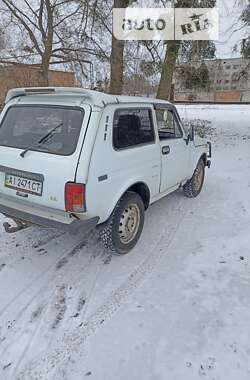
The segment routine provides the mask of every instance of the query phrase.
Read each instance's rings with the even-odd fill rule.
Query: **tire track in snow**
[[[53,264],[48,265],[45,270],[41,272],[39,276],[34,279],[19,292],[13,298],[2,310],[0,316],[2,321],[6,312],[9,312],[10,307],[13,306],[14,310],[11,318],[14,322],[11,330],[5,333],[8,340],[11,335],[16,334],[15,327],[27,310],[38,297],[44,294],[48,290],[52,283],[53,284],[57,282],[57,278],[54,274],[58,272],[57,267],[58,263],[60,263],[63,258],[69,258],[79,250],[83,248],[82,238],[79,244],[79,240],[73,247],[69,248],[63,252],[60,256],[53,260]],[[21,304],[21,308],[17,311],[15,304],[16,300]],[[63,276],[65,269],[67,272],[67,268],[62,268],[60,271],[59,276]],[[41,286],[34,288],[40,280],[42,280]],[[32,294],[28,299],[27,294]],[[6,347],[5,346],[2,353],[5,351]],[[32,285],[34,289],[32,293]],[[86,270],[89,264],[87,263]],[[47,278],[43,279],[44,275]],[[21,302],[23,297],[24,301]],[[89,260],[92,260],[91,256]]]
[[[82,244],[83,239],[81,238],[78,242],[73,245],[73,247],[65,249],[62,254],[58,255],[53,261],[49,263],[44,270],[42,270],[38,276],[34,278],[17,293],[0,311],[0,318],[1,318],[8,308],[15,302],[23,295],[27,292],[29,292],[31,287],[35,284],[47,274],[54,273],[57,264],[65,257],[66,258],[75,248],[76,250],[78,246]],[[53,277],[54,276],[49,276],[49,280],[50,282]],[[47,282],[45,285],[41,287],[39,291],[45,286],[47,286]],[[40,293],[38,291],[35,295],[35,296]]]
[[[51,328],[52,330],[56,328],[62,320],[64,317],[67,307],[66,301],[67,295],[67,288],[65,284],[63,284],[58,288],[58,293],[53,301],[53,306],[55,306],[56,310],[56,314],[55,318],[52,322],[53,322]],[[41,317],[35,325],[32,330],[28,337],[27,342],[24,346],[24,348],[21,353],[21,354],[18,359],[16,364],[14,366],[9,375],[11,380],[17,372],[22,362],[29,351],[30,348],[35,339],[38,332],[42,326],[45,322],[42,317],[42,315],[39,317]],[[48,306],[47,304],[46,309],[48,309],[49,305]]]
[[[58,232],[51,236],[43,237],[45,238],[41,238],[36,242],[38,243],[33,243],[32,248],[34,248],[36,249],[44,247],[44,246],[58,238],[59,238],[65,234],[61,232]]]
[[[31,246],[29,246],[30,238],[30,234],[28,235],[26,230],[24,231],[20,232],[19,231],[20,235],[14,237],[7,239],[9,235],[4,232],[2,233],[7,235],[4,240],[2,244],[2,248],[0,256],[0,266],[2,262],[4,265],[4,269],[7,270],[10,268],[12,268],[22,260],[26,259],[30,259],[29,252],[27,255],[27,251],[34,253],[30,249],[37,248],[36,252],[39,253],[39,247],[42,252],[42,246],[59,237],[59,235],[55,235],[51,236],[48,234],[43,240],[44,244],[41,245],[41,249],[39,244],[40,238],[38,240],[37,247],[35,243],[31,243]],[[13,251],[15,253],[13,256]]]
[[[41,328],[41,327],[47,322],[41,319],[40,320],[40,321],[30,337],[28,342],[23,351],[17,363],[10,373],[9,375],[11,380],[14,378],[18,371],[22,363],[25,358],[26,354],[28,354],[30,348],[32,344],[35,340],[38,333]],[[55,338],[53,330],[56,329],[56,328],[58,324],[56,322],[56,326],[54,323],[52,326],[51,332],[51,336],[48,343],[48,350]],[[98,276],[100,265],[99,265],[95,275],[93,283],[90,287],[90,294],[91,294]],[[48,309],[50,305],[46,305],[46,309]],[[95,258],[101,258],[102,255],[99,255],[99,256]],[[87,307],[87,303],[86,302],[86,306],[85,311]],[[76,309],[80,312],[82,310]],[[82,308],[85,303],[80,307]],[[67,305],[65,305],[66,307],[67,309]],[[89,266],[88,269],[89,271]]]
[[[30,326],[30,330],[22,331],[18,334],[13,331],[13,339],[8,345],[4,347],[1,357],[1,362],[4,362],[4,354],[21,339],[24,339],[24,347],[16,363],[9,374],[10,378],[12,379],[29,351],[32,344],[37,337],[43,326],[50,326],[50,330],[46,333],[51,335],[48,343],[48,347],[55,338],[56,330],[59,324],[63,321],[66,310],[70,308],[66,305],[67,297],[65,296],[65,301],[64,305],[61,305],[60,299],[53,297],[54,292],[56,288],[60,288],[58,293],[63,286],[65,291],[69,282],[76,282],[83,277],[91,272],[90,270],[94,263],[103,256],[103,250],[99,250],[97,246],[98,254],[96,252],[90,256],[86,256],[87,262],[82,270],[81,267],[77,277],[74,272],[69,272],[66,264],[68,264],[68,260],[65,261],[63,266],[61,265],[57,268],[60,272],[57,278],[53,279],[52,289],[51,289],[49,294],[44,295],[47,299],[52,300],[42,307],[42,308],[40,317],[33,326]],[[82,257],[84,254],[84,247],[86,247],[86,243],[81,243],[74,246],[65,257],[71,258],[75,256],[77,252],[81,252]],[[57,302],[59,306],[65,307],[64,311],[61,307],[53,311],[57,312],[53,319],[48,311],[50,308],[55,306]],[[43,287],[44,294],[50,287],[50,283],[48,283]],[[49,317],[48,319],[44,320],[43,315],[47,313]],[[32,299],[34,302],[40,292],[38,292]],[[23,308],[23,314],[27,309],[27,307],[33,302],[29,302],[29,305]],[[57,260],[57,264],[64,259]],[[95,235],[94,231],[90,236]],[[63,283],[59,282],[62,278]]]
[[[28,301],[21,309],[14,321],[18,321],[22,315],[31,303],[37,298],[39,294],[43,293],[55,279],[55,274],[58,270],[62,270],[68,262],[68,258],[72,255],[72,253],[79,249],[80,251],[83,247],[83,243],[82,241],[78,244],[77,244],[70,249],[68,249],[66,254],[65,252],[56,259],[51,266],[51,264],[34,279],[19,292],[13,298],[1,311],[0,316],[1,318],[7,310],[19,297],[23,295],[26,298],[25,292],[30,292],[30,287],[36,283],[45,275],[51,273],[51,276],[45,280],[43,280],[47,282],[40,287],[36,291]],[[64,261],[64,265],[60,264]],[[60,273],[60,277],[64,274]]]
[[[181,200],[171,213],[171,222],[175,220],[174,226],[170,224],[169,229],[162,232],[161,236],[148,256],[139,267],[132,272],[124,283],[114,291],[110,296],[86,321],[81,324],[81,328],[77,327],[72,332],[65,334],[62,338],[57,340],[57,347],[41,357],[33,359],[17,376],[17,380],[31,380],[44,379],[48,380],[49,377],[59,364],[67,362],[73,352],[77,352],[81,346],[85,343],[86,339],[94,334],[103,326],[105,322],[109,321],[112,317],[135,291],[147,276],[151,274],[156,265],[169,247],[174,238],[184,216],[188,209],[184,207],[185,202]]]

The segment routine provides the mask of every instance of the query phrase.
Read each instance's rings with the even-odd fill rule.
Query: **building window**
[[[154,129],[151,110],[147,109],[138,109],[132,108],[130,109],[120,109],[115,112],[113,130],[113,144],[115,149],[122,149],[132,147],[142,144],[154,143],[155,139]]]

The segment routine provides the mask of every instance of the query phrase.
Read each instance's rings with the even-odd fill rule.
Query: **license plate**
[[[5,177],[5,187],[7,187],[18,191],[35,195],[40,196],[42,196],[43,187],[43,183],[39,181],[33,180],[30,179],[17,176],[8,174],[6,172]]]

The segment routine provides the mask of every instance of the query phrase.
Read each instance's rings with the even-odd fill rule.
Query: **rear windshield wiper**
[[[30,150],[36,147],[37,146],[41,145],[48,141],[51,137],[53,137],[55,131],[63,125],[62,121],[61,123],[57,125],[57,126],[53,128],[48,132],[47,132],[45,136],[44,136],[37,142],[20,153],[20,155],[23,159],[25,155],[29,150]]]

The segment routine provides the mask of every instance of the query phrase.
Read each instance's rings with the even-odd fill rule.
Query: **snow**
[[[132,253],[124,257],[110,256],[103,250],[95,231],[87,237],[66,235],[57,231],[32,228],[9,236],[0,228],[0,378],[4,380],[51,380],[82,380],[86,378],[97,380],[184,380],[236,380],[250,380],[250,324],[250,270],[249,266],[250,258],[250,117],[249,106],[178,106],[182,117],[192,120],[205,120],[211,127],[214,155],[211,168],[207,173],[204,189],[197,199],[186,199],[180,190],[155,204],[147,211],[145,226],[142,237]]]

